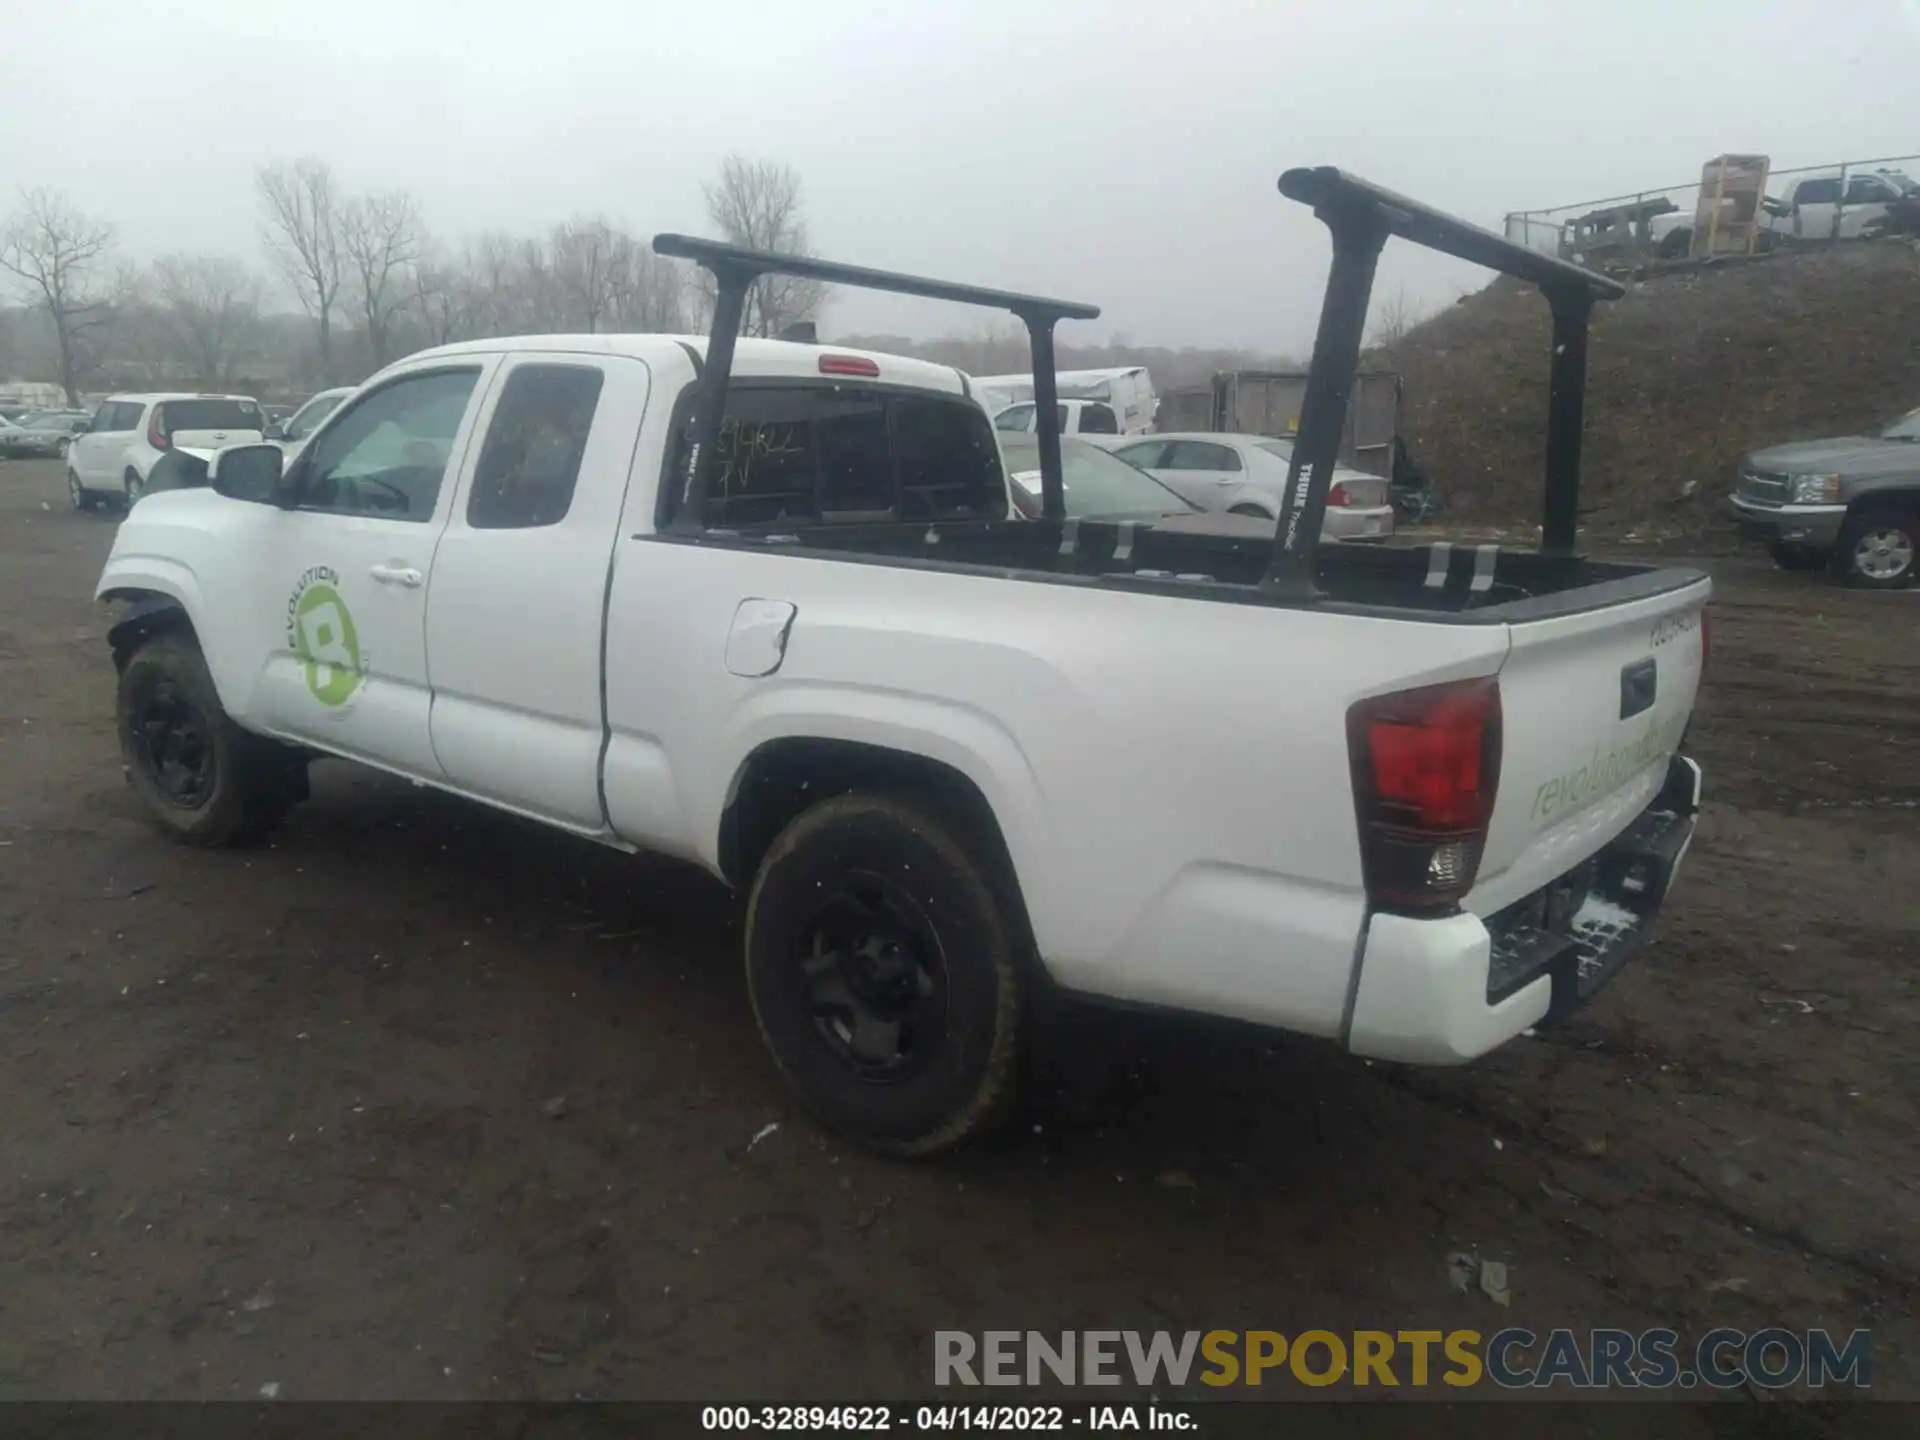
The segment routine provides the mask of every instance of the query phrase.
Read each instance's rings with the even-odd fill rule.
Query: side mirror
[[[266,440],[273,441],[281,441],[287,438],[284,422],[276,421],[268,421],[264,428],[263,435]]]
[[[208,465],[208,483],[215,492],[227,498],[251,503],[278,504],[284,461],[284,454],[277,445],[262,443],[230,447],[219,451]]]
[[[76,435],[91,433],[94,428],[93,421],[88,421],[82,422],[75,426],[73,432]]]

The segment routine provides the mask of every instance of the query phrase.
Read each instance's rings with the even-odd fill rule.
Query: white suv
[[[245,396],[186,393],[116,394],[101,402],[87,431],[75,437],[67,453],[69,491],[75,509],[91,509],[110,498],[131,506],[140,496],[155,462],[175,444],[213,451],[227,446],[262,442],[267,420],[254,398]]]

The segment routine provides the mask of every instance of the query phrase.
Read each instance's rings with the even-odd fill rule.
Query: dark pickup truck
[[[1798,442],[1755,451],[1743,460],[1729,504],[1741,526],[1765,539],[1776,561],[1787,569],[1831,568],[1851,583],[1869,588],[1898,589],[1913,582],[1920,541],[1920,408],[1884,428],[1880,434]]]

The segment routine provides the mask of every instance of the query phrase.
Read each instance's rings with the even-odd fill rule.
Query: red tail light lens
[[[1348,714],[1349,747],[1365,878],[1370,900],[1376,905],[1421,910],[1453,907],[1473,887],[1496,797],[1501,749],[1501,709],[1497,679],[1489,678],[1420,688],[1358,702]]]
[[[1326,501],[1326,505],[1331,508],[1348,508],[1352,503],[1351,496],[1344,482],[1335,482],[1329,489]]]
[[[819,357],[818,366],[821,375],[839,375],[877,378],[881,372],[878,363],[870,358],[861,356],[824,354]]]
[[[146,442],[155,449],[164,450],[169,447],[170,441],[164,423],[164,405],[155,404],[151,410]]]

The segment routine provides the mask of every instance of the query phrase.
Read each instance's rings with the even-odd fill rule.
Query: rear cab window
[[[755,382],[748,380],[731,386],[703,520],[717,528],[942,518],[1004,518],[1009,495],[992,429],[981,410],[961,397],[854,386]],[[688,402],[672,471],[683,483],[664,487],[671,496],[682,490],[696,406]]]

